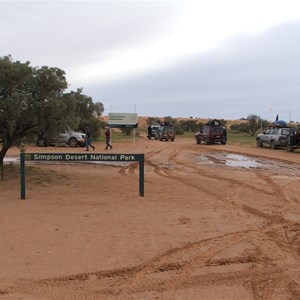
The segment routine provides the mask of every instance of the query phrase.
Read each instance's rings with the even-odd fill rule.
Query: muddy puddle
[[[222,154],[200,155],[198,157],[198,163],[201,164],[223,165],[226,165],[231,167],[252,168],[258,168],[262,166],[262,163],[257,160],[243,155],[237,154],[230,154],[222,153]]]
[[[300,165],[294,165],[274,160],[269,160],[261,158],[255,158],[244,155],[231,153],[217,153],[219,154],[203,155],[197,155],[197,164],[223,165],[234,168],[255,169],[276,169],[285,170],[288,172],[294,171],[296,172],[300,172]]]
[[[224,154],[224,160],[226,165],[232,167],[254,168],[258,168],[262,166],[262,164],[256,160],[246,156],[237,154]]]

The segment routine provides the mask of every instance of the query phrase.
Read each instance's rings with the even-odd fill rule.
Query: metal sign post
[[[20,154],[20,169],[21,185],[21,200],[24,200],[25,198],[25,154],[26,153],[22,152]]]

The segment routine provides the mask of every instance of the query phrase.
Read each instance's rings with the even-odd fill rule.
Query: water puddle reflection
[[[199,156],[199,160],[198,161],[200,160],[199,164],[225,165],[231,167],[252,168],[258,168],[262,166],[262,164],[255,159],[245,156],[246,155],[237,154],[221,153],[223,154],[202,155]]]
[[[220,166],[221,165],[235,168],[254,169],[265,169],[277,171],[280,170],[280,173],[283,174],[285,173],[291,175],[291,174],[299,176],[300,168],[299,164],[291,164],[280,161],[270,159],[270,160],[259,157],[251,157],[246,155],[231,153],[219,153],[221,154],[214,153],[216,154],[202,155],[197,155],[196,160],[197,164]]]
[[[224,154],[225,158],[225,163],[227,166],[234,167],[253,168],[257,168],[261,166],[261,164],[257,161],[253,159],[242,155],[236,154]]]

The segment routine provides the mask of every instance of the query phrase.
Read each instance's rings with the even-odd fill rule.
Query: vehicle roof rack
[[[217,119],[212,119],[208,121],[205,125],[215,126],[218,127],[216,126],[221,126],[221,121]]]

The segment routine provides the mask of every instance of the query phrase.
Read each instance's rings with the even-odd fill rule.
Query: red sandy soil
[[[134,141],[114,143],[112,153],[145,153],[145,197],[139,196],[139,169],[137,163],[125,164],[50,163],[27,164],[26,175],[26,200],[20,200],[20,185],[19,166],[4,165],[4,180],[0,180],[0,300],[27,299],[171,299],[300,299],[300,152],[289,153],[285,150],[274,150],[252,146],[232,145],[197,145],[193,140],[180,138],[172,142],[154,141],[142,137]],[[228,154],[240,154],[248,160],[254,160],[259,165],[252,167],[228,166]],[[85,153],[83,148],[45,148],[27,147],[26,152],[48,152]],[[96,143],[95,153],[106,153],[103,143]],[[10,149],[8,156],[18,156],[18,149]]]

